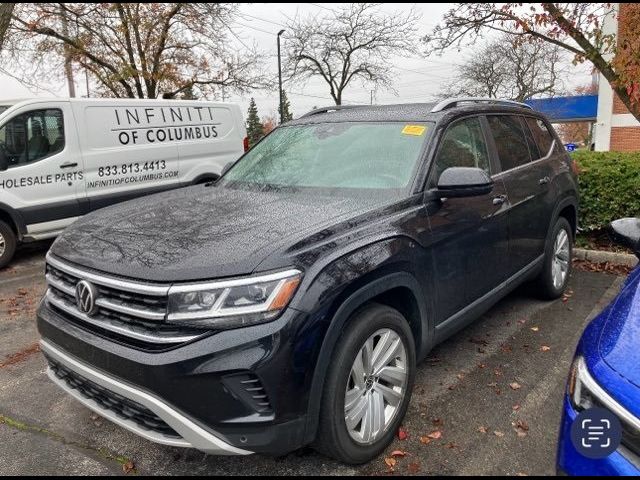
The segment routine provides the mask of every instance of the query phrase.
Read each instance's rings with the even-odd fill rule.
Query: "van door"
[[[189,128],[184,128],[183,137],[178,144],[182,179],[190,183],[209,180],[219,177],[226,166],[236,161],[244,152],[243,142],[246,132],[241,113],[238,106],[234,105],[193,103],[183,106],[185,114],[189,114],[193,125]]]
[[[8,160],[9,167],[6,171],[0,172],[0,202],[18,211],[27,227],[28,236],[43,238],[62,229],[83,213],[83,206],[80,201],[84,195],[84,177],[83,160],[79,152],[74,118],[68,102],[48,102],[44,104],[29,105],[20,109],[0,126],[0,146]]]
[[[550,194],[549,186],[545,179],[551,175],[549,163],[543,159],[539,159],[540,155],[530,136],[530,132],[520,116],[512,115],[490,115],[488,120],[497,153],[503,172],[500,176],[506,186],[509,202],[509,255],[510,273],[514,275],[543,255],[547,229],[550,221],[550,214],[547,210],[545,197]]]
[[[173,135],[164,122],[168,111],[152,103],[145,105],[115,103],[105,103],[75,102],[76,118],[82,119],[80,141],[85,164],[85,176],[86,194],[91,211],[140,196],[180,186],[178,150]]]

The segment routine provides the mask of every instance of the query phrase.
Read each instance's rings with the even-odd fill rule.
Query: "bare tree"
[[[517,101],[521,101],[538,96],[553,96],[564,92],[564,79],[568,64],[561,48],[555,45],[544,43],[519,42],[510,34],[504,34],[491,41],[474,53],[470,60],[459,67],[454,81],[443,90],[443,96],[472,96],[509,99]]]
[[[235,18],[238,6],[227,3],[202,4],[196,3],[37,3],[20,5],[16,10],[10,32],[12,45],[8,57],[11,72],[26,79],[37,73],[41,79],[62,73],[65,60],[89,72],[101,95],[119,97],[156,98],[160,96],[172,98],[188,91],[198,90],[204,95],[215,94],[216,89],[227,87],[238,92],[265,85],[258,67],[259,57],[256,51],[238,52],[230,47],[231,26]]]
[[[331,97],[338,106],[342,103],[344,90],[355,80],[359,80],[374,87],[390,87],[392,78],[389,62],[392,56],[416,54],[416,23],[420,16],[412,9],[408,12],[389,15],[382,13],[376,4],[359,3],[349,5],[320,16],[312,16],[291,21],[287,29],[289,33],[286,69],[289,81],[299,80],[304,81],[316,77],[321,78],[328,85]]]
[[[440,53],[452,47],[458,48],[477,42],[478,37],[490,30],[509,33],[521,41],[551,43],[571,53],[576,63],[588,61],[604,76],[620,99],[635,117],[640,121],[640,82],[638,73],[640,69],[640,48],[637,39],[640,34],[640,5],[621,2],[620,7],[628,11],[625,22],[621,20],[618,39],[615,34],[606,32],[603,27],[605,18],[614,16],[615,3],[539,3],[533,4],[511,3],[469,3],[457,5],[444,15],[442,22],[423,39],[427,47],[426,54]]]
[[[0,52],[3,46],[6,34],[12,19],[12,15],[15,5],[14,3],[1,3],[0,6]]]

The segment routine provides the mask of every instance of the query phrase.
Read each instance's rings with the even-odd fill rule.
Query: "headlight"
[[[585,361],[582,357],[578,357],[574,362],[571,369],[568,388],[568,393],[572,404],[576,410],[581,411],[589,409],[597,406],[597,400],[585,384],[585,380],[589,380],[588,372]]]
[[[275,319],[286,308],[296,291],[302,276],[299,270],[290,270],[282,272],[241,279],[198,284],[180,285],[170,287],[167,322],[190,326],[222,328],[232,328],[262,323]]]

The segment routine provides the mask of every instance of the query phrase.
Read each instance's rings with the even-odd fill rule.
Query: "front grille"
[[[62,380],[71,388],[76,390],[84,397],[94,401],[105,409],[115,413],[121,419],[132,421],[142,429],[155,432],[173,438],[182,438],[169,425],[147,408],[127,398],[121,396],[90,381],[65,367],[47,356],[48,363],[55,376]]]
[[[168,286],[147,285],[84,272],[49,259],[46,269],[46,278],[48,286],[47,301],[59,314],[78,325],[99,334],[136,346],[152,346],[152,348],[163,348],[189,341],[204,333],[200,329],[184,327],[166,322],[168,298]],[[87,280],[95,286],[97,292],[95,300],[96,308],[90,316],[79,310],[76,297],[76,285],[82,280]]]

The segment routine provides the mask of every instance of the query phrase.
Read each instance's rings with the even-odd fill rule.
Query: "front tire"
[[[319,429],[315,447],[320,452],[344,463],[357,465],[370,461],[380,454],[392,441],[406,413],[411,397],[416,367],[414,338],[406,320],[397,310],[378,304],[371,304],[360,311],[350,320],[335,348],[332,364],[328,370],[321,406]]]
[[[538,292],[542,298],[551,300],[556,299],[562,296],[566,290],[572,269],[573,239],[572,229],[569,223],[565,218],[561,217],[556,222],[547,241],[545,252],[544,265],[543,270],[537,280]]]
[[[17,240],[16,236],[11,226],[0,220],[0,268],[7,266],[12,259],[16,250]]]

